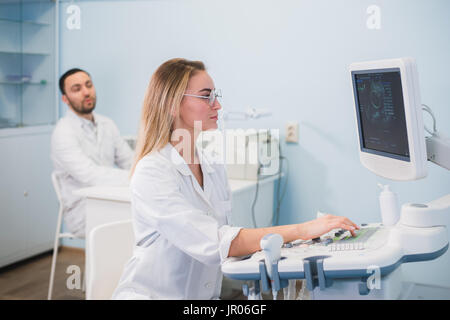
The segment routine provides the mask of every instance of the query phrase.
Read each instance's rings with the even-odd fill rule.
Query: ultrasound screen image
[[[402,88],[401,84],[400,71],[395,71],[383,72],[379,71],[370,73],[360,73],[354,74],[354,83],[356,87],[357,101],[359,112],[359,123],[363,148],[376,151],[400,156],[396,158],[409,161],[409,152],[404,105]]]

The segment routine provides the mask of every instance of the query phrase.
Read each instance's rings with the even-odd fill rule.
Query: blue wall
[[[251,121],[230,121],[225,124],[230,128],[278,128],[284,139],[286,121],[298,120],[300,140],[298,144],[282,144],[282,150],[290,164],[286,197],[282,203],[280,220],[282,224],[303,222],[314,218],[317,210],[346,216],[358,223],[380,221],[377,182],[389,183],[401,202],[427,202],[450,193],[450,172],[429,162],[429,175],[424,179],[412,182],[394,182],[379,178],[360,165],[348,66],[351,62],[408,56],[416,58],[419,70],[422,102],[430,106],[438,119],[438,129],[450,137],[450,111],[448,98],[450,66],[448,55],[450,51],[450,2],[445,0],[420,1],[402,0],[395,1],[363,0],[320,1],[230,0],[170,1],[75,1],[81,9],[81,30],[68,30],[66,26],[68,2],[62,2],[60,10],[60,72],[76,66],[87,69],[93,77],[98,96],[97,111],[114,119],[123,134],[135,134],[145,89],[152,73],[162,62],[174,57],[204,60],[218,88],[223,88],[223,109],[240,110],[252,107],[269,109],[273,116]],[[450,253],[436,261],[405,266],[406,276],[418,282],[450,286]],[[381,28],[376,31],[365,26],[370,15],[365,12],[370,5],[380,6]],[[62,115],[67,107],[61,103]]]

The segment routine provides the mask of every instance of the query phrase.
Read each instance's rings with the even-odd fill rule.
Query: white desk
[[[107,187],[97,186],[77,190],[73,193],[86,198],[86,233],[85,250],[86,256],[85,279],[87,284],[89,273],[88,267],[89,247],[89,235],[92,229],[100,225],[116,221],[131,219],[131,194],[128,187]],[[254,227],[252,216],[252,204],[254,200],[256,189],[256,181],[244,180],[231,180],[230,178],[229,182],[232,193],[232,211],[231,224],[235,226],[250,227]],[[272,225],[273,208],[274,182],[278,180],[278,175],[259,179],[258,196],[255,206],[255,220],[258,227],[264,227]]]

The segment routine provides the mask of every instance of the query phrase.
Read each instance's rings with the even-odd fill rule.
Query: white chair
[[[89,277],[87,285],[86,300],[101,300],[110,299],[119,282],[121,276],[125,265],[132,255],[135,242],[132,220],[125,220],[104,224],[96,227],[90,232],[88,257],[89,265]]]
[[[51,271],[49,283],[48,300],[51,300],[53,291],[55,270],[59,244],[59,240],[63,238],[78,238],[71,233],[61,233],[62,220],[63,211],[63,207],[61,197],[61,193],[60,189],[59,178],[57,174],[54,171],[51,176],[52,182],[59,204],[59,209],[55,236],[53,253]],[[84,281],[83,283],[83,292],[84,290]]]

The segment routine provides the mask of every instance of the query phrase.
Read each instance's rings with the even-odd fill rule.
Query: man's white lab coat
[[[209,299],[218,298],[220,294],[222,278],[220,263],[227,258],[231,242],[242,228],[230,226],[231,206],[231,194],[224,166],[210,163],[202,153],[203,190],[186,163],[172,145],[168,144],[163,149],[146,156],[139,161],[131,181],[132,203],[132,212],[136,243],[133,256],[127,263],[118,286],[113,295],[113,299]]]
[[[78,237],[84,237],[85,229],[85,201],[80,197],[73,195],[73,191],[82,188],[97,185],[106,185],[111,186],[128,184],[129,171],[124,169],[130,169],[133,159],[133,152],[121,136],[117,127],[112,120],[93,112],[95,123],[80,117],[69,109],[64,117],[59,120],[53,132],[51,142],[51,157],[55,170],[59,177],[64,213],[64,218],[67,228]]]

